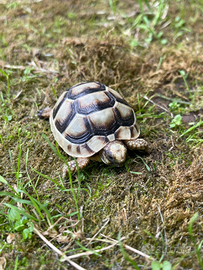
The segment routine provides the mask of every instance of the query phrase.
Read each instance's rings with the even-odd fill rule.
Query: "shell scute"
[[[68,92],[64,92],[59,98],[55,105],[53,109],[53,118],[55,118],[55,117],[58,112],[58,111],[64,102],[65,101],[64,97],[67,93]]]
[[[90,94],[96,92],[104,91],[106,87],[103,84],[95,82],[91,82],[89,83],[83,83],[76,85],[69,89],[69,90],[67,94],[67,98],[75,100],[76,99],[86,95],[86,94]]]
[[[138,138],[140,134],[140,130],[138,125],[136,122],[134,125],[130,127],[131,134],[131,138],[134,139]]]
[[[53,116],[54,122],[56,127],[60,133],[63,133],[65,130],[69,125],[73,119],[75,115],[75,113],[74,104],[71,102],[67,100],[64,100],[63,105],[62,103],[60,107],[57,111],[54,118],[54,109],[53,112]]]
[[[101,111],[98,111],[89,115],[88,118],[89,121],[92,127],[93,133],[96,135],[107,135],[111,134],[113,129],[115,129],[115,125],[117,125],[117,123],[115,115],[113,108],[108,108]]]
[[[128,106],[129,106],[129,105],[125,99],[116,91],[115,90],[108,87],[108,91],[115,97],[117,101]]]
[[[78,145],[83,142],[88,141],[92,136],[91,128],[90,127],[87,118],[79,114],[76,114],[75,116],[68,126],[64,132],[64,136],[69,142],[78,144]]]
[[[90,114],[96,111],[100,111],[108,107],[112,107],[114,105],[115,101],[113,97],[106,92],[95,92],[93,93],[88,93],[88,94],[77,99],[76,104],[77,108],[77,112],[83,114]]]
[[[128,106],[124,104],[117,102],[116,102],[115,106],[115,110],[117,114],[118,120],[119,122],[120,120],[120,125],[123,126],[129,126],[133,125],[133,124],[135,121],[134,115],[134,111]]]

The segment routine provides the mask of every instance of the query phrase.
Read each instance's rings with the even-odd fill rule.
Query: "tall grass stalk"
[[[66,165],[68,169],[68,174],[70,185],[70,189],[73,196],[73,197],[75,204],[78,220],[82,219],[81,218],[80,214],[79,209],[78,203],[79,197],[77,198],[75,191],[74,187],[73,189],[73,184],[72,175],[69,166],[67,162],[67,159],[60,153],[57,143],[56,146],[56,150],[55,148],[46,136],[47,135],[43,134],[44,139],[45,139],[53,151]],[[77,167],[79,181],[80,183],[80,175],[79,170],[77,165]],[[80,186],[77,189],[78,193],[79,192]],[[76,165],[77,163],[77,162],[75,159]]]

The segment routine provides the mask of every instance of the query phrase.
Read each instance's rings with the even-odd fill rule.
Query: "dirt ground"
[[[141,13],[138,1],[118,1],[115,9],[109,5],[117,1],[88,1],[71,0],[65,1],[49,0],[23,1],[4,1],[0,3],[0,94],[1,100],[0,119],[0,174],[7,183],[0,181],[0,232],[0,269],[145,269],[172,269],[164,267],[163,262],[169,262],[173,269],[203,269],[203,168],[202,164],[203,152],[203,35],[202,27],[203,19],[203,2],[193,1],[150,1],[151,11],[143,4],[146,19],[152,21],[158,13],[157,3],[163,3],[163,13],[153,29],[156,33],[143,26],[143,21],[135,26],[135,21]],[[37,115],[39,110],[54,105],[61,93],[75,84],[87,81],[99,81],[120,92],[134,109],[141,129],[141,137],[148,141],[150,146],[150,154],[130,152],[123,168],[108,167],[102,163],[92,163],[83,171],[65,179],[61,178],[64,161],[53,150],[48,141],[57,149],[48,121],[40,120]],[[23,209],[19,216],[11,217],[11,210],[18,212],[17,207]],[[67,161],[71,159],[59,147],[59,151]],[[152,261],[159,262],[159,268],[153,268]],[[60,260],[63,252],[71,258]],[[24,238],[25,229],[31,230],[29,236]],[[27,220],[23,223],[23,213],[27,213]],[[43,236],[50,242],[45,242],[39,235]],[[70,257],[85,252],[83,256]],[[17,221],[21,222],[21,227],[16,225]],[[48,244],[52,243],[58,251]],[[102,252],[97,251],[106,247]],[[158,35],[162,31],[162,38]],[[73,265],[70,260],[78,265]]]

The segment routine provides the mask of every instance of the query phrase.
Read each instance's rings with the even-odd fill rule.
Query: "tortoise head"
[[[100,157],[103,162],[108,165],[120,166],[124,164],[125,160],[126,160],[127,150],[126,146],[120,141],[113,141],[109,143],[102,149],[100,153]]]

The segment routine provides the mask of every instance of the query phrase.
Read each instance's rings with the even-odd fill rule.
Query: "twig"
[[[91,242],[93,238],[94,239],[98,241],[109,243],[112,244],[108,246],[100,249],[94,250],[91,251],[91,250],[84,252],[68,256],[67,256],[63,253],[57,248],[49,241],[34,227],[34,231],[49,247],[62,257],[60,260],[62,262],[66,261],[79,270],[86,270],[71,260],[72,259],[77,258],[82,256],[86,256],[97,253],[102,251],[107,250],[117,245],[119,245],[120,241],[124,240],[125,238],[126,237],[122,237],[119,242],[102,234],[100,235],[104,237],[107,239],[97,239],[95,238],[98,233],[92,238],[85,238]],[[154,260],[153,258],[140,251],[133,248],[123,243],[123,246],[127,249],[149,260]],[[108,219],[107,221],[101,229],[110,221]],[[99,233],[101,231],[100,229]]]
[[[62,217],[59,218],[54,224],[49,227],[46,231],[47,232],[55,227],[59,222],[60,221],[63,219],[64,219],[69,222],[71,223],[72,222],[76,220],[74,220],[68,219],[62,216]],[[74,223],[76,224],[72,224],[69,226],[67,227],[72,227],[77,225],[80,221],[78,220]]]
[[[164,254],[162,256],[162,260],[164,258],[167,253],[167,240],[166,231],[164,227],[163,231],[164,230],[165,245]],[[162,223],[164,223],[164,220],[161,212],[159,206],[157,206],[161,219]]]
[[[54,251],[61,256],[62,256],[61,261],[66,261],[77,269],[80,270],[86,270],[86,269],[80,266],[74,262],[69,259],[71,258],[69,258],[57,248],[49,241],[34,227],[34,230],[33,230],[47,245]]]
[[[108,223],[110,219],[111,218],[107,218],[107,221],[105,223],[99,230],[89,241],[87,245],[89,245],[93,240],[93,239],[97,238],[96,237],[103,229]]]
[[[173,101],[177,101],[179,103],[189,105],[191,104],[191,102],[187,102],[179,99],[170,98],[160,94],[156,94],[153,96],[156,96],[166,100]]]
[[[146,96],[144,96],[144,98],[153,104],[165,111],[171,115],[172,118],[173,116],[173,114],[167,110],[167,109],[160,105],[156,103],[150,99]]]
[[[154,260],[152,257],[142,252],[127,245],[123,243],[121,244],[127,249],[141,256],[145,257],[145,258],[150,260]],[[116,240],[106,236],[102,234],[101,235],[106,238],[115,243],[119,244],[119,241]],[[123,239],[122,237],[121,240]]]
[[[107,250],[113,247],[114,247],[114,246],[119,244],[119,242],[117,242],[113,243],[113,244],[103,248],[91,251],[84,252],[73,255],[68,256],[67,258],[70,259],[77,258],[82,256],[86,256],[97,253],[102,251]],[[62,260],[63,262],[63,257]]]
[[[171,138],[172,145],[168,151],[171,151],[174,147],[174,143],[172,135]]]
[[[34,70],[37,72],[48,73],[59,73],[59,72],[54,70],[48,69],[40,68],[35,65],[32,64],[34,63],[30,63],[29,67],[30,65],[33,69]],[[17,69],[24,70],[28,67],[25,66],[17,65],[12,65],[6,64],[2,61],[0,61],[0,66],[5,67],[3,68],[13,69]]]

